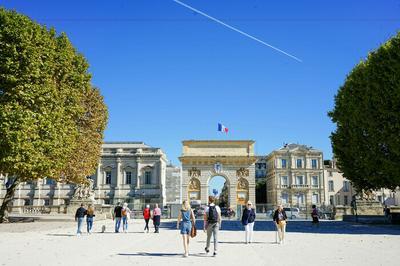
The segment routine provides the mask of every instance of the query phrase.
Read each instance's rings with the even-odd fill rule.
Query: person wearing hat
[[[242,224],[245,228],[245,243],[247,244],[252,242],[254,224],[256,216],[255,211],[252,207],[252,202],[250,201],[248,201],[246,207],[247,208],[244,208],[242,216]]]

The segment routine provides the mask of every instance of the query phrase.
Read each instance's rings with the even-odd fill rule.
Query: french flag
[[[228,128],[223,125],[224,124],[218,123],[218,131],[226,133],[228,133]]]

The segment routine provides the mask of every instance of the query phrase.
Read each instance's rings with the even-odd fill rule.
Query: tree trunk
[[[9,204],[12,200],[16,189],[20,183],[19,179],[17,178],[15,178],[12,184],[8,187],[7,186],[7,191],[2,204],[0,208],[0,223],[7,222],[8,222],[8,212],[7,208]]]

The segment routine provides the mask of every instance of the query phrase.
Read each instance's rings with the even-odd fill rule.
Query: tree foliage
[[[375,189],[383,187],[394,189],[400,185],[400,33],[399,33],[375,51],[371,52],[365,61],[360,62],[351,72],[335,97],[335,108],[328,114],[337,126],[336,130],[331,134],[331,139],[334,153],[338,161],[338,167],[357,189]]]
[[[13,176],[16,183],[46,177],[73,183],[81,183],[85,181],[85,177],[93,173],[99,158],[100,148],[107,119],[107,110],[99,91],[91,87],[91,76],[88,71],[88,64],[85,58],[77,52],[65,34],[58,35],[54,29],[49,29],[34,22],[27,17],[14,11],[10,11],[0,8],[0,172]]]

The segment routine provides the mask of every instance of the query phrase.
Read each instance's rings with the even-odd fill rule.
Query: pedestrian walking
[[[214,200],[215,202],[215,198],[213,196],[209,196],[209,204],[206,209],[204,215],[204,226],[203,228],[204,232],[207,232],[207,240],[205,250],[207,254],[209,251],[211,236],[213,236],[214,244],[214,251],[213,255],[215,256],[217,255],[218,239],[218,233],[221,226],[221,211],[219,206],[215,205]]]
[[[126,233],[128,232],[128,221],[130,217],[130,212],[132,211],[128,208],[128,204],[125,202],[123,205],[121,212],[122,218],[123,228],[123,232]]]
[[[280,204],[274,214],[273,219],[276,225],[278,233],[279,239],[279,244],[283,244],[284,242],[286,227],[287,222],[287,218],[286,214],[281,205]]]
[[[119,233],[120,226],[122,217],[122,207],[120,202],[118,202],[116,207],[114,209],[113,216],[113,220],[115,220],[115,233]]]
[[[81,229],[84,218],[86,214],[86,210],[83,203],[82,202],[80,206],[77,210],[75,216],[75,220],[77,223],[77,236],[80,236],[82,233]]]
[[[177,229],[181,228],[180,229],[180,233],[182,236],[183,243],[184,249],[184,257],[188,257],[189,253],[189,243],[190,235],[192,230],[192,226],[194,226],[196,221],[195,216],[192,210],[188,201],[184,200],[182,204],[182,207],[178,215],[177,224]]]
[[[316,207],[316,205],[312,205],[312,210],[311,214],[312,220],[312,224],[313,228],[314,226],[319,227],[319,220],[318,211]]]
[[[159,233],[159,229],[161,218],[161,210],[158,205],[159,204],[155,204],[155,208],[153,210],[153,224],[155,229],[155,233]]]
[[[92,204],[89,204],[88,209],[86,211],[86,217],[87,229],[87,233],[90,234],[92,233],[93,224],[95,215],[95,210]]]
[[[252,207],[252,202],[248,200],[246,208],[244,208],[242,216],[242,224],[245,228],[245,243],[247,244],[252,242],[253,234],[253,230],[256,216],[255,211]]]
[[[144,229],[145,233],[147,229],[147,233],[149,233],[149,228],[148,224],[151,217],[150,206],[148,205],[146,205],[145,209],[143,211],[143,216],[145,221],[145,225]]]

